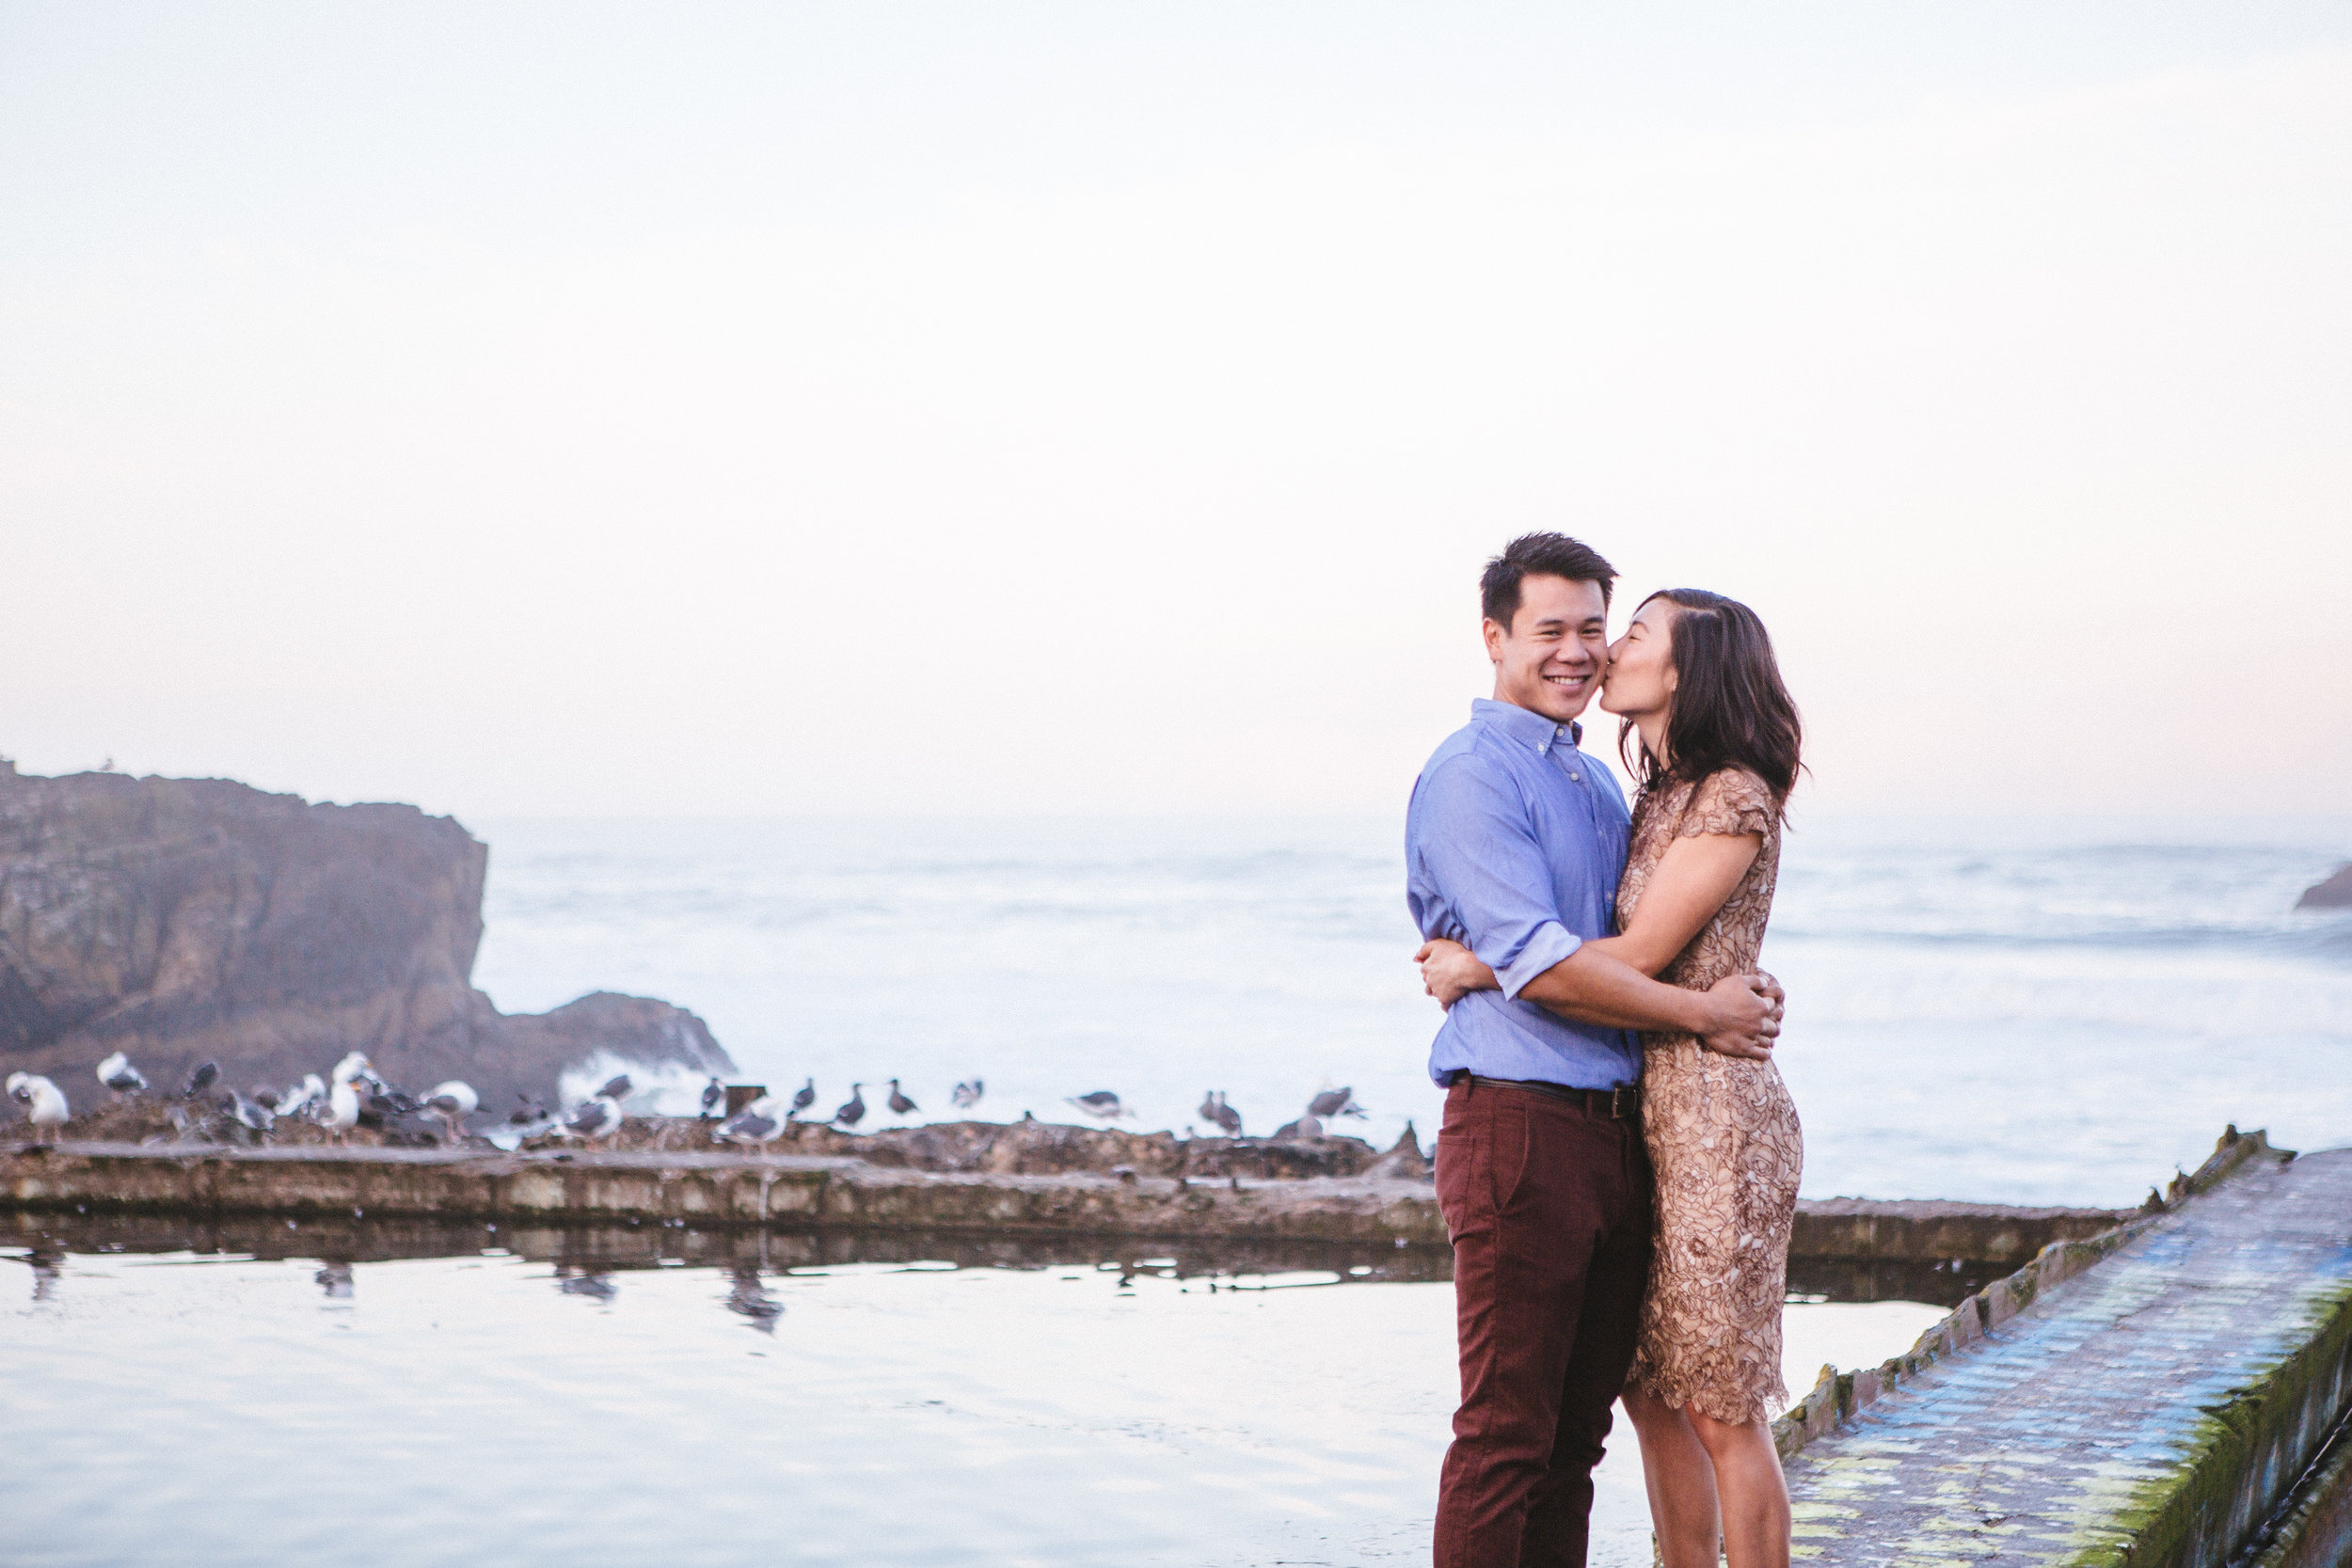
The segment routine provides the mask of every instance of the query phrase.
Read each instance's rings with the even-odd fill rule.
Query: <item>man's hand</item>
[[[1704,993],[1705,1015],[1709,1026],[1696,1030],[1704,1048],[1730,1056],[1762,1060],[1769,1059],[1779,1030],[1785,997],[1779,985],[1768,975],[1743,974],[1725,977]]]
[[[1474,990],[1500,988],[1495,974],[1463,944],[1445,939],[1434,939],[1422,944],[1413,960],[1421,966],[1425,993],[1438,999],[1448,1010],[1460,997]]]

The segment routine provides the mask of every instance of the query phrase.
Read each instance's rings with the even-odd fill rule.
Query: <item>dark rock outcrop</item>
[[[398,804],[320,805],[223,780],[137,779],[108,773],[33,778],[0,760],[0,1065],[51,1074],[79,1102],[103,1093],[90,1069],[108,1052],[125,1050],[157,1087],[177,1083],[196,1061],[218,1059],[231,1085],[280,1082],[325,1070],[349,1050],[365,1051],[389,1080],[413,1088],[461,1076],[481,1089],[485,1110],[509,1104],[515,1092],[551,1094],[559,1070],[603,1050],[645,1062],[672,1059],[722,1074],[734,1066],[697,1017],[662,1002],[596,993],[543,1015],[502,1016],[469,979],[484,927],[481,909],[488,849],[453,820]]]
[[[2352,864],[2347,864],[2328,878],[2306,890],[2297,901],[2296,908],[2352,908]]]

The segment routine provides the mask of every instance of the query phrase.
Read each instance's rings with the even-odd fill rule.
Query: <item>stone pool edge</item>
[[[1428,1181],[1388,1176],[1196,1179],[1081,1172],[1025,1175],[904,1169],[841,1156],[768,1156],[685,1151],[486,1154],[465,1151],[299,1148],[249,1149],[69,1143],[46,1151],[0,1148],[0,1210],[164,1214],[364,1215],[580,1225],[678,1222],[706,1227],[1268,1241],[1381,1243],[1443,1248],[1449,1238]],[[1802,1202],[1790,1255],[1808,1259],[2001,1264],[2110,1229],[2122,1215],[2111,1211],[1840,1198]]]

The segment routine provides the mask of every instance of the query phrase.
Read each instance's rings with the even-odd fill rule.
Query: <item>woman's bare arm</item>
[[[1585,943],[1653,978],[1697,936],[1733,893],[1762,849],[1762,833],[1679,836],[1666,848],[1642,892],[1631,924],[1622,934]]]

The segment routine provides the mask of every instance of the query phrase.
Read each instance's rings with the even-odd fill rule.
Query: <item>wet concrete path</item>
[[[1827,1564],[2223,1563],[2270,1511],[2352,1398],[2352,1148],[2280,1162],[2269,1155],[2167,1216],[2106,1260],[2056,1287],[1964,1352],[1939,1362],[1805,1449],[1788,1465],[1802,1560]]]

